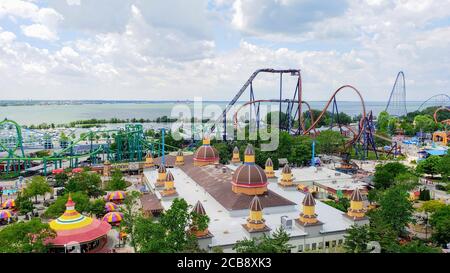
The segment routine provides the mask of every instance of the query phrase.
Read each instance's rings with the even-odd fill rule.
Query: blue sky
[[[449,93],[450,75],[450,2],[433,0],[404,0],[400,1],[364,0],[340,0],[326,1],[304,0],[179,0],[157,1],[135,0],[0,0],[0,80],[3,84],[0,99],[189,99],[200,96],[207,100],[227,100],[232,98],[253,71],[259,68],[301,68],[305,98],[309,100],[325,100],[341,85],[350,84],[359,89],[366,100],[386,100],[398,71],[403,70],[407,78],[407,100],[421,100],[437,93]],[[267,76],[256,79],[255,85],[257,98],[273,98],[277,82],[276,77]],[[353,92],[344,92],[338,99],[357,100]],[[286,87],[295,85],[287,80]]]

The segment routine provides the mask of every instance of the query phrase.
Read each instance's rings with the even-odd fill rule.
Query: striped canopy
[[[125,199],[126,195],[124,191],[116,191],[108,193],[106,197],[106,201],[118,200],[122,200]]]
[[[103,221],[105,221],[109,223],[116,223],[122,221],[123,217],[123,214],[119,212],[109,212],[103,217]]]
[[[16,206],[15,201],[14,199],[9,199],[5,201],[2,204],[2,208],[5,209],[14,208]]]
[[[12,212],[8,210],[0,210],[0,219],[5,220],[7,220],[12,217]]]
[[[64,172],[64,170],[62,169],[54,169],[52,172],[52,174],[60,174]]]
[[[83,169],[81,168],[74,168],[72,171],[72,173],[79,173],[83,172]]]
[[[117,205],[111,202],[107,202],[105,205],[105,209],[107,212],[111,212],[116,211],[118,207],[117,206]]]

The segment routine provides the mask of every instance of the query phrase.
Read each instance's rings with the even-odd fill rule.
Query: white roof
[[[180,198],[185,199],[190,205],[194,206],[197,201],[201,202],[206,212],[210,219],[209,230],[214,236],[212,240],[212,246],[222,245],[231,245],[244,238],[250,238],[247,232],[241,225],[246,223],[248,215],[248,210],[236,211],[231,212],[226,209],[179,168],[174,168],[170,170],[175,178],[175,186]],[[301,203],[305,195],[297,190],[291,191],[282,189],[275,183],[269,183],[269,189],[279,194],[285,198],[297,204],[298,205],[275,208],[267,208],[263,210],[266,225],[274,231],[281,225],[281,217],[286,216],[290,219],[295,219],[299,217],[301,207]],[[344,218],[342,212],[316,200],[316,211],[319,221],[323,222],[323,232],[343,231],[351,226]],[[154,191],[154,184],[157,174],[156,170],[145,170],[144,174],[150,182],[150,188]],[[307,234],[293,223],[292,229],[287,231],[292,237],[305,235]],[[173,199],[162,199],[161,203],[165,210],[170,208]],[[157,196],[161,198],[160,194],[156,191]]]

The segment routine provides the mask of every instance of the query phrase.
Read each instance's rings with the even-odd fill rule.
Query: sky
[[[206,100],[230,100],[254,71],[260,68],[301,69],[304,100],[327,100],[336,89],[345,84],[355,85],[367,101],[386,101],[398,72],[403,71],[406,77],[407,100],[424,100],[434,94],[450,92],[450,0],[333,0],[327,1],[305,0],[110,0],[0,0],[0,99],[58,99],[165,100],[202,98]],[[255,80],[254,89],[256,99],[277,98],[278,77],[274,75],[261,75]],[[352,90],[346,90],[337,97],[343,100],[358,100]],[[295,79],[289,76],[283,85],[287,93],[294,91]]]

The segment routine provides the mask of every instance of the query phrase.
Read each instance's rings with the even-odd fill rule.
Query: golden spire
[[[289,187],[294,186],[293,181],[293,177],[291,169],[289,165],[290,164],[285,164],[282,170],[282,177],[280,182],[279,183],[280,186],[285,187]]]
[[[184,165],[184,155],[181,149],[179,150],[178,151],[176,157],[175,165],[180,166],[180,165]]]
[[[263,217],[263,208],[257,195],[255,195],[255,196],[252,200],[250,206],[250,212],[249,217],[247,220],[246,227],[249,231],[253,231],[262,230],[266,229],[265,221]]]
[[[265,166],[265,171],[267,178],[274,178],[275,176],[275,174],[273,170],[273,163],[271,159],[272,158],[268,158],[266,161]]]
[[[315,212],[315,203],[316,205],[314,198],[310,192],[307,192],[305,196],[302,203],[303,207],[301,214],[300,212],[300,217],[299,219],[300,223],[304,224],[305,225],[310,224],[314,224],[318,222],[317,215]]]
[[[357,187],[353,192],[350,199],[350,207],[348,210],[347,215],[352,218],[355,219],[360,219],[365,217],[366,209],[364,208],[363,199],[360,191]]]
[[[232,158],[231,162],[234,163],[239,163],[240,161],[240,157],[239,150],[237,146],[235,146],[233,150]]]
[[[164,182],[164,189],[161,193],[162,196],[169,196],[174,195],[177,193],[174,184],[174,178],[173,174],[169,171],[168,171],[166,176],[166,180]]]
[[[245,151],[244,156],[244,162],[247,163],[255,163],[255,152],[253,146],[250,144],[248,144]]]

